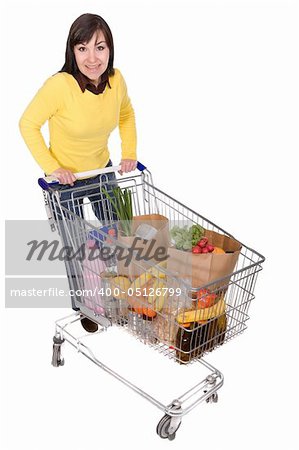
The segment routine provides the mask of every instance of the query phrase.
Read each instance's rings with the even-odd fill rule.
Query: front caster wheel
[[[175,429],[174,428],[170,428],[171,424],[171,420],[174,419],[174,418],[166,414],[165,414],[158,424],[156,430],[157,434],[163,439],[175,440],[176,432],[177,431],[181,424],[181,422],[177,425]]]
[[[217,393],[213,393],[210,397],[209,396],[206,400],[207,403],[217,403],[218,401],[218,393],[216,392]]]
[[[64,341],[64,339],[62,339],[59,337],[54,336],[53,339],[53,346],[52,361],[52,365],[55,367],[63,366],[64,364],[64,360],[65,359],[61,358],[61,346]]]

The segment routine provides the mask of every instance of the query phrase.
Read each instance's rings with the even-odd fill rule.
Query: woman
[[[122,152],[120,173],[126,173],[136,169],[136,132],[134,111],[127,93],[126,83],[119,70],[113,68],[114,53],[113,38],[109,27],[102,17],[92,14],[83,14],[75,20],[70,29],[66,45],[65,62],[60,72],[48,78],[24,112],[20,120],[20,130],[24,140],[36,161],[47,175],[52,175],[61,182],[61,202],[67,202],[70,198],[69,186],[86,186],[86,191],[80,191],[80,195],[90,196],[95,194],[90,185],[100,181],[100,176],[77,181],[74,173],[112,166],[108,146],[108,139],[111,132],[118,126],[120,132]],[[49,125],[50,144],[48,148],[41,133],[41,127],[47,120]],[[95,331],[97,325],[87,319],[84,323],[89,331]],[[103,221],[103,210],[98,207],[93,210],[98,219]],[[115,179],[114,174],[109,174],[109,179]],[[79,210],[83,200],[79,201]]]

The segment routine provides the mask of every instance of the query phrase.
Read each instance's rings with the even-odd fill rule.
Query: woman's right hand
[[[68,184],[72,186],[73,186],[74,182],[76,179],[75,175],[69,170],[63,168],[59,168],[50,174],[50,175],[58,179],[61,185],[62,184]]]

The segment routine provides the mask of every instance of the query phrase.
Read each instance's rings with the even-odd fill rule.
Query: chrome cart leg
[[[56,334],[53,338],[53,348],[52,361],[52,365],[55,367],[63,366],[64,364],[64,360],[65,359],[61,358],[61,347],[64,341],[65,340],[61,337],[60,333],[56,333]]]
[[[165,414],[159,422],[156,429],[157,434],[163,439],[175,440],[176,432],[177,431],[181,424],[181,416],[178,415],[174,416],[167,414]],[[174,400],[169,409],[170,413],[172,410],[179,414],[181,410],[181,404],[178,400]]]
[[[217,392],[213,392],[206,400],[206,403],[217,403],[218,401],[218,394]],[[211,375],[209,375],[206,379],[209,384],[212,388],[216,383],[216,379]]]

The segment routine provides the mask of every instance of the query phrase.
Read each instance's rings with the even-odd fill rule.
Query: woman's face
[[[75,45],[74,49],[74,53],[77,65],[80,71],[96,85],[99,83],[101,75],[106,71],[108,65],[109,59],[109,49],[106,42],[102,31],[96,32],[88,43],[79,44]]]

